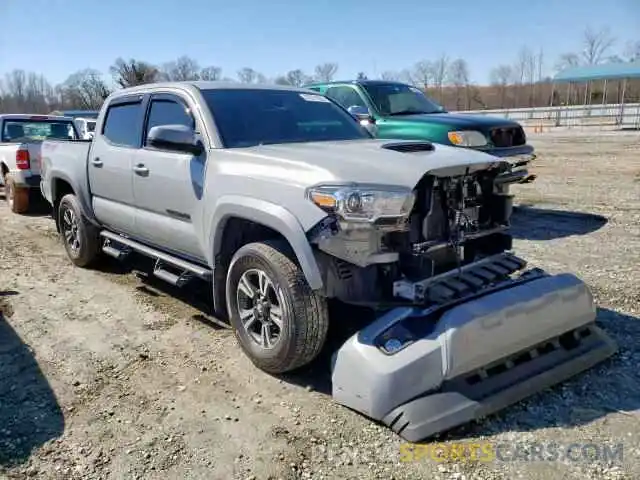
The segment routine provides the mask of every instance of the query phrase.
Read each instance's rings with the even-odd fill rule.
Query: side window
[[[118,104],[109,107],[106,117],[102,133],[104,137],[112,143],[117,145],[131,147],[138,147],[141,135],[142,111],[142,106],[141,102]]]
[[[348,108],[352,106],[357,106],[366,108],[366,104],[362,98],[354,88],[347,86],[337,86],[327,88],[326,95],[334,100],[345,108]]]
[[[145,139],[152,127],[160,125],[183,125],[194,129],[195,125],[194,118],[186,107],[179,102],[165,99],[157,99],[151,101],[146,128],[146,132]]]

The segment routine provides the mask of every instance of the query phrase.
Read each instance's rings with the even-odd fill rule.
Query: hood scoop
[[[386,143],[380,147],[382,148],[399,152],[406,153],[411,153],[431,151],[436,150],[433,144],[424,140],[423,142],[400,142]]]

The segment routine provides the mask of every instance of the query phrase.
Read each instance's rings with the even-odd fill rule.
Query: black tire
[[[89,267],[99,258],[100,250],[99,233],[97,228],[89,222],[82,212],[78,199],[74,194],[67,194],[60,201],[57,211],[57,220],[60,230],[60,234],[67,253],[72,262],[77,266],[82,267]],[[71,238],[68,234],[68,228],[75,222],[76,228],[76,236]],[[77,238],[78,242],[72,241]],[[77,248],[73,247],[77,244]]]
[[[258,368],[270,374],[279,374],[292,371],[308,364],[319,354],[327,337],[329,318],[326,300],[311,289],[301,269],[285,252],[289,250],[288,245],[283,242],[249,243],[240,248],[233,257],[227,274],[226,287],[226,300],[229,318],[239,344],[245,353]],[[257,343],[244,325],[240,317],[239,301],[245,300],[242,293],[238,293],[238,285],[245,274],[250,275],[256,271],[263,271],[273,286],[273,291],[277,298],[281,315],[281,329],[272,323],[272,329],[279,332],[279,337],[272,348],[266,348]],[[271,308],[277,308],[274,303]]]

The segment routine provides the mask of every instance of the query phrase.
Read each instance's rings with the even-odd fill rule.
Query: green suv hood
[[[507,126],[514,127],[520,127],[519,123],[507,119],[488,116],[480,116],[452,113],[436,113],[432,114],[425,114],[403,115],[389,116],[385,117],[385,121],[390,122],[398,121],[404,123],[412,122],[419,123],[445,125],[449,125],[454,128],[474,129],[482,129]]]

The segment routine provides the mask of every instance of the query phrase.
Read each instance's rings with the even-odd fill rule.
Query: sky
[[[435,59],[444,54],[451,58],[463,57],[468,63],[472,81],[481,84],[489,82],[490,69],[500,64],[513,64],[521,47],[527,45],[536,52],[543,51],[546,70],[550,73],[560,53],[581,50],[581,38],[586,27],[597,29],[609,27],[621,51],[627,41],[640,40],[640,0],[393,0],[327,0],[321,1],[295,0],[0,0],[0,75],[17,68],[42,73],[54,84],[62,82],[73,72],[91,67],[106,73],[117,57],[133,58],[159,64],[187,55],[197,60],[202,67],[214,65],[222,67],[224,76],[234,77],[239,68],[251,67],[269,78],[299,68],[310,74],[318,63],[335,62],[339,65],[336,79],[353,78],[360,70],[372,78],[387,70],[399,71],[425,59]]]

